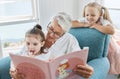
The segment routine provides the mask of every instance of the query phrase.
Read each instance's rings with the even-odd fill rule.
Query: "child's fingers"
[[[95,28],[95,26],[90,26],[92,27],[88,27],[91,28]]]

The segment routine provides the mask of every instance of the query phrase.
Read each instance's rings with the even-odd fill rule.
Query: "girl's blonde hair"
[[[111,22],[112,24],[112,20],[111,19],[107,8],[102,6],[102,5],[99,4],[95,2],[93,2],[88,4],[84,7],[83,16],[84,18],[85,16],[85,8],[88,7],[93,7],[97,9],[98,9],[99,12],[102,17],[103,15],[103,18]]]

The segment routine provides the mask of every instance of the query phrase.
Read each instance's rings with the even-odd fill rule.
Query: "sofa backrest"
[[[109,41],[109,37],[111,36],[102,33],[95,29],[89,28],[71,28],[69,32],[76,37],[78,41],[81,48],[85,47],[89,47],[89,50],[88,61],[92,60],[92,59],[104,57],[108,55],[108,51]]]

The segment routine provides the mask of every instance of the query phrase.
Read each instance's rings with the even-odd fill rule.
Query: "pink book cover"
[[[12,58],[13,63],[18,70],[20,74],[21,73],[25,74],[25,78],[23,79],[78,79],[82,78],[80,76],[75,74],[73,70],[76,66],[77,65],[79,64],[84,65],[86,64],[88,53],[88,49],[85,49],[78,51],[67,54],[54,59],[50,61],[45,61],[29,57],[23,56],[18,55],[10,54],[11,60]]]

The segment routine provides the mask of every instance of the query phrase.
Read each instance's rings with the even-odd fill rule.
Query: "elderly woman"
[[[52,59],[53,57],[57,57],[66,54],[64,53],[69,53],[75,51],[81,50],[77,41],[75,37],[69,33],[68,32],[72,24],[71,25],[71,20],[69,16],[67,14],[63,13],[58,13],[57,15],[53,17],[48,25],[47,30],[48,28],[48,31],[46,39],[46,44],[49,44],[49,46],[46,45],[47,49],[48,47],[48,52],[52,53],[51,54]]]
[[[63,12],[59,13],[56,16],[52,17],[51,21],[50,22],[47,27],[48,31],[46,38],[46,47],[48,48],[48,52],[52,53],[51,54],[51,57],[54,58],[71,52],[80,50],[80,48],[78,42],[74,36],[73,36],[69,33],[68,32],[72,25],[71,22],[71,18],[65,13],[61,13]],[[75,70],[76,73],[85,78],[89,78],[92,74],[93,72],[93,68],[87,65],[86,66],[78,65],[76,69]]]
[[[50,22],[47,27],[48,32],[46,38],[46,44],[45,42],[46,50],[49,54],[50,52],[50,59],[53,58],[55,58],[68,53],[75,51],[81,50],[79,46],[78,42],[74,36],[73,36],[69,33],[68,32],[72,25],[71,22],[71,18],[65,13],[61,13],[63,12],[59,13],[53,17],[52,18],[50,21]],[[89,78],[92,74],[93,72],[93,68],[87,65],[86,66],[78,65],[74,70],[76,73],[85,78]],[[12,71],[11,75],[12,75],[14,79],[25,79],[23,78],[24,76],[22,75],[17,73],[16,71]]]

